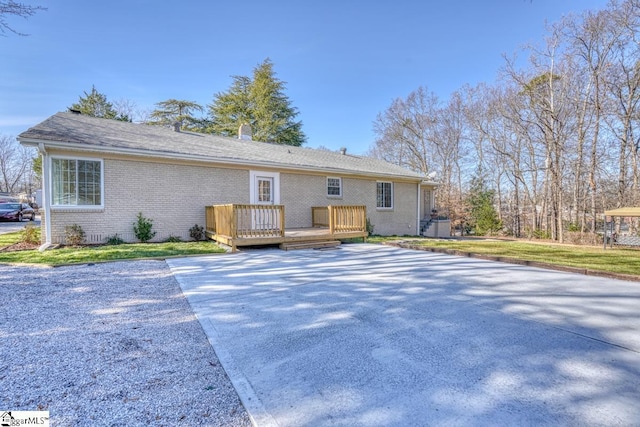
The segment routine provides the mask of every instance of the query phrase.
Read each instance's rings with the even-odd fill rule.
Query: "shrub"
[[[65,240],[66,244],[73,246],[78,246],[84,243],[85,237],[85,233],[81,226],[77,224],[72,224],[74,225],[65,226]]]
[[[603,244],[603,236],[593,233],[588,233],[574,232],[570,231],[565,233],[564,238],[566,243],[574,244],[579,245],[584,245],[599,246]]]
[[[367,231],[369,235],[373,235],[374,230],[374,226],[371,222],[371,221],[369,217],[367,217],[366,220],[366,231]]]
[[[180,237],[171,235],[164,241],[167,242],[180,242],[183,240]]]
[[[32,224],[27,224],[22,231],[21,241],[26,243],[33,244],[40,244],[40,228]]]
[[[541,239],[546,240],[551,239],[551,235],[550,231],[538,229],[533,231],[532,236],[535,239]]]
[[[569,223],[567,231],[570,232],[577,232],[581,231],[580,225],[576,223]]]
[[[137,220],[133,226],[134,233],[136,237],[139,241],[143,243],[147,242],[153,238],[156,234],[156,232],[152,231],[153,223],[153,219],[145,218],[140,211],[137,216]]]
[[[204,240],[206,236],[205,235],[204,227],[200,226],[196,223],[194,226],[189,229],[190,236],[193,240],[197,241]]]
[[[107,237],[106,240],[106,244],[109,245],[118,245],[123,244],[125,243],[123,239],[116,233],[116,234]]]

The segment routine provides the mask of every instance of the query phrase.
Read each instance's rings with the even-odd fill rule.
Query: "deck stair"
[[[321,241],[306,241],[284,242],[279,245],[280,249],[288,251],[288,250],[311,249],[318,249],[333,248],[338,246],[342,243],[338,240],[323,240]]]

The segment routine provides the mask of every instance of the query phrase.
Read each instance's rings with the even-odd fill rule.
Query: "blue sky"
[[[367,0],[327,0],[311,2],[289,0],[203,1],[112,0],[104,3],[84,0],[22,0],[29,4],[49,7],[28,20],[10,19],[13,28],[31,35],[0,37],[0,134],[14,136],[59,111],[63,111],[93,86],[111,101],[129,99],[141,109],[153,109],[153,104],[173,97],[210,105],[215,93],[229,89],[232,75],[251,75],[254,67],[268,57],[272,60],[277,77],[287,83],[286,93],[294,107],[298,107],[309,147],[347,148],[352,153],[365,153],[374,140],[372,121],[398,97],[403,97],[423,85],[443,99],[466,84],[492,83],[504,62],[502,55],[515,53],[523,44],[543,42],[545,22],[555,22],[568,13],[605,8],[607,0]]]

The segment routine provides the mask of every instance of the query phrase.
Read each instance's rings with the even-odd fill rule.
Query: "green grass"
[[[640,276],[640,251],[635,249],[609,248],[605,250],[600,247],[565,245],[550,243],[538,243],[518,241],[473,239],[465,240],[453,240],[424,239],[413,237],[397,237],[393,238],[373,236],[367,239],[373,243],[382,243],[393,240],[402,240],[413,245],[428,248],[462,254],[474,254],[500,257],[504,260],[512,259],[522,261],[530,261],[602,272],[624,274]]]
[[[43,252],[36,250],[28,250],[9,252],[0,250],[0,263],[15,263],[40,264],[56,266],[69,264],[101,262],[132,259],[164,258],[169,257],[226,252],[212,241],[196,242],[139,243],[133,244],[91,246],[83,247],[63,247],[56,249],[50,249]],[[19,242],[21,238],[21,232],[0,235],[0,248]]]
[[[371,243],[380,243],[402,240],[413,245],[451,253],[487,255],[497,257],[504,261],[511,259],[523,261],[530,261],[610,273],[626,274],[640,276],[640,251],[632,249],[605,249],[594,247],[562,245],[550,243],[476,239],[454,240],[424,239],[410,236],[398,237],[389,237],[371,236],[366,240]],[[31,250],[8,252],[0,251],[0,263],[22,263],[51,265],[55,266],[68,264],[101,262],[131,259],[161,258],[225,252],[211,240],[203,242],[178,242],[90,246],[77,248],[65,247],[45,251]],[[22,231],[0,235],[0,248],[19,242],[22,237]]]
[[[2,248],[18,242],[20,241],[22,236],[22,232],[16,232],[12,233],[0,234],[0,248]]]

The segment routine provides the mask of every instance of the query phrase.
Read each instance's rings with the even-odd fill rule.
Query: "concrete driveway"
[[[457,426],[566,425],[640,425],[640,284],[446,255],[367,244],[356,244],[325,251],[248,250],[234,254],[168,260],[169,264],[246,407],[258,426],[414,426],[437,425]]]

